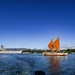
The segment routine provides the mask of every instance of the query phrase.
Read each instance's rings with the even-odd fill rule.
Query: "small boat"
[[[55,42],[53,38],[52,39],[48,45],[49,48],[51,52],[43,52],[43,55],[48,56],[66,56],[68,54],[66,53],[60,53],[60,41],[59,36],[56,40]],[[54,52],[54,47],[57,51],[58,52]]]
[[[53,52],[55,53],[49,52],[44,52],[43,55],[46,56],[66,56],[68,54],[66,53],[59,53]]]

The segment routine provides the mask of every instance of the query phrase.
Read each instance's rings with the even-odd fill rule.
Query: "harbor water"
[[[36,70],[37,71],[39,71],[37,72],[41,71],[45,72],[45,75],[75,75],[75,54],[69,54],[66,56],[43,56],[43,54],[39,53],[41,54],[34,53],[36,54],[33,53],[29,54],[0,54],[0,75],[36,75],[34,74]]]

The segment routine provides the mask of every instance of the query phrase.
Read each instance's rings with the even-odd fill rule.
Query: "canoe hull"
[[[66,56],[68,54],[66,53],[58,53],[52,52],[54,53],[48,52],[44,52],[43,55],[46,56]]]

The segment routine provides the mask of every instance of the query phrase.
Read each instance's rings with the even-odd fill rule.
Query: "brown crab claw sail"
[[[54,43],[54,39],[52,37],[52,39],[48,45],[49,49],[53,52],[54,52],[54,48],[53,43]]]
[[[59,36],[54,43],[53,37],[52,39],[48,45],[49,49],[53,52],[54,52],[54,48],[58,51],[60,51],[60,41]]]
[[[59,36],[53,44],[56,50],[59,51],[60,51],[60,41]]]

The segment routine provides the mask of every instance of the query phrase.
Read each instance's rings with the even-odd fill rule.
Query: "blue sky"
[[[56,39],[59,35],[60,38],[61,48],[71,48],[71,47],[75,48],[75,1],[73,0],[0,0],[0,44],[3,44],[6,48],[11,47],[9,48],[14,48],[14,47],[18,48],[22,47],[27,48],[32,48],[43,49],[47,48],[47,45],[52,38]]]

